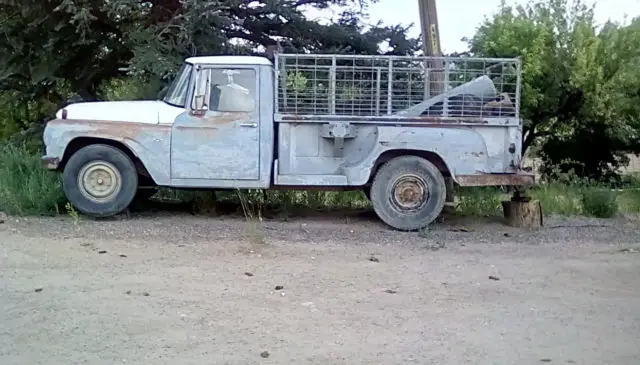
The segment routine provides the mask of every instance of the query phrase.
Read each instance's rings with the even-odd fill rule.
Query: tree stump
[[[537,200],[524,201],[520,200],[511,200],[509,201],[503,201],[502,204],[504,216],[509,226],[523,228],[539,228],[543,226],[543,213],[541,203]]]

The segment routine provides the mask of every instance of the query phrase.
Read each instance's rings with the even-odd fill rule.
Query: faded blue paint
[[[325,181],[316,177],[310,180],[309,175],[331,177],[331,181],[338,181],[332,177],[339,174],[345,177],[343,185],[356,186],[366,184],[377,159],[385,152],[396,150],[408,150],[433,152],[442,158],[454,178],[458,175],[471,175],[493,173],[514,173],[512,166],[519,164],[515,156],[507,152],[509,144],[514,143],[519,151],[520,142],[516,127],[506,127],[500,123],[462,127],[453,125],[444,127],[431,125],[398,127],[392,126],[375,126],[375,124],[359,124],[355,121],[355,138],[344,140],[344,157],[340,157],[335,154],[332,139],[322,137],[321,133],[324,120],[301,122],[279,122],[279,158],[278,162],[279,178],[277,182],[290,185],[299,184],[301,180],[307,179],[310,185],[316,185],[310,181]]]
[[[207,112],[203,118],[191,116],[187,113],[181,114],[176,120],[172,128],[171,139],[171,179],[250,180],[259,180],[259,174],[259,119],[256,112],[248,115],[235,115],[231,113],[224,115],[214,112]]]
[[[166,186],[171,183],[169,167],[170,161],[170,126],[162,125],[144,125],[128,122],[118,123],[99,121],[54,120],[46,126],[43,139],[46,147],[46,156],[62,160],[68,146],[77,138],[97,138],[119,142],[126,146],[144,165],[146,169],[157,184]]]
[[[255,109],[250,112],[219,112],[207,111],[204,116],[194,116],[187,112],[180,115],[176,120],[172,129],[171,158],[171,186],[180,187],[225,188],[268,188],[271,184],[271,173],[273,158],[273,87],[273,69],[268,66],[243,65],[236,68],[253,69],[256,75],[253,93],[255,100]],[[203,65],[204,68],[221,69],[222,65]],[[194,98],[192,90],[187,100]],[[235,69],[234,65],[226,65]]]

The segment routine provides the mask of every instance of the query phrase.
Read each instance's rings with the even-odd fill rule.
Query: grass
[[[255,244],[266,244],[266,238],[262,226],[263,219],[262,216],[263,212],[264,196],[259,190],[252,190],[246,191],[236,190],[237,197],[240,202],[244,216],[247,222],[246,227],[247,232],[251,240]]]
[[[195,214],[237,214],[245,217],[251,235],[259,241],[261,221],[266,218],[276,218],[286,220],[303,212],[306,216],[311,212],[331,212],[370,208],[370,203],[361,191],[332,192],[328,191],[284,191],[240,190],[209,192],[162,189],[156,198],[185,204]],[[5,144],[0,147],[0,212],[18,216],[29,215],[54,215],[71,211],[63,194],[60,175],[46,170],[41,165],[39,156],[34,156],[24,148]],[[628,177],[623,184],[624,189],[615,189],[605,186],[565,179],[541,184],[530,192],[533,198],[540,200],[546,214],[555,214],[567,216],[587,216],[607,218],[621,214],[640,214],[640,178]],[[457,212],[462,215],[473,216],[502,216],[501,201],[509,199],[510,193],[495,187],[481,188],[459,188],[456,193],[457,199]]]
[[[620,214],[640,214],[640,184],[634,186],[627,186],[623,189],[613,189],[607,186],[591,183],[569,182],[554,182],[541,183],[529,192],[532,198],[540,201],[546,214],[551,214],[565,216],[582,216],[602,218],[610,218]],[[457,210],[461,215],[476,216],[498,216],[502,215],[501,201],[510,199],[511,194],[492,187],[485,188],[462,188],[457,190]]]
[[[509,195],[494,187],[480,187],[478,188],[459,188],[456,193],[457,201],[456,210],[461,214],[467,216],[480,216],[485,217],[501,215],[502,213],[501,201],[508,199]]]
[[[29,153],[25,148],[13,146],[9,144],[2,144],[0,148],[0,210],[10,215],[54,215],[64,211],[66,201],[62,189],[62,184],[60,176],[43,168],[39,157]]]

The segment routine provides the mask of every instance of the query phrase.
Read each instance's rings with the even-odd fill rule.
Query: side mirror
[[[210,95],[210,82],[211,70],[199,68],[196,73],[195,88],[193,99],[191,105],[192,112],[199,114],[203,114],[209,109],[208,102]]]

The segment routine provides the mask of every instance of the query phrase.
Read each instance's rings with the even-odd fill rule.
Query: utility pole
[[[439,29],[436,4],[436,0],[418,0],[420,16],[423,46],[424,56],[441,56]]]
[[[431,57],[442,57],[440,41],[439,27],[437,13],[436,0],[418,0],[420,16],[424,56]],[[425,61],[425,68],[427,72],[425,79],[425,90],[424,97],[425,101],[428,99],[444,92],[444,85],[446,72],[445,69],[445,62],[442,60]],[[453,179],[449,176],[445,176],[446,192],[446,203],[449,208],[453,210],[453,204],[455,201]]]
[[[428,57],[437,57],[442,56],[438,20],[437,13],[436,0],[418,0],[421,25],[421,29],[424,55]],[[443,73],[445,64],[442,60],[427,62],[425,66],[428,71],[428,75],[425,87],[428,87],[425,91],[425,99],[439,94],[444,91],[444,82]]]

